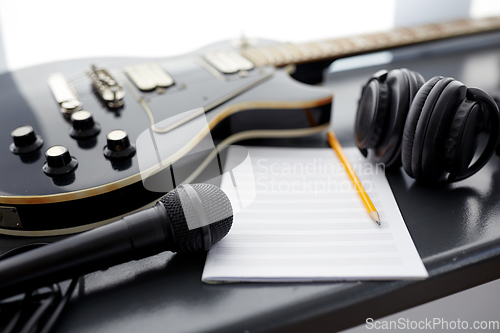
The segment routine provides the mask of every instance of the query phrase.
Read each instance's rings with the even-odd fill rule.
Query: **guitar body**
[[[292,79],[284,69],[263,66],[228,74],[219,71],[204,59],[205,49],[188,55],[169,59],[96,59],[67,61],[42,65],[0,75],[0,233],[19,236],[46,236],[80,232],[115,220],[124,215],[152,204],[167,191],[153,192],[146,189],[141,179],[138,157],[141,147],[137,147],[136,153],[124,158],[110,158],[104,155],[108,132],[118,129],[125,131],[134,146],[139,135],[157,123],[187,111],[203,107],[211,135],[216,142],[269,137],[298,137],[316,134],[326,129],[330,120],[332,92],[324,88],[305,85]],[[48,83],[49,76],[60,72],[73,88],[84,110],[91,112],[94,120],[100,127],[98,134],[86,139],[76,139],[69,134],[73,128],[69,115],[61,113],[61,106]],[[172,77],[174,84],[166,88],[142,91],[125,72],[126,66],[153,62]],[[88,74],[92,64],[107,69],[116,81],[121,82],[124,94],[122,107],[111,107],[101,98]],[[48,175],[44,170],[47,149],[60,144],[67,148],[77,164],[76,169],[61,175]],[[29,124],[43,141],[43,146],[29,153],[16,154],[11,151],[13,129]],[[207,133],[183,133],[182,126],[190,126],[187,118],[184,124],[171,133],[169,140],[182,143],[171,158],[161,159],[164,165],[175,163],[179,156],[194,150]],[[231,44],[219,44],[208,49],[229,49]]]

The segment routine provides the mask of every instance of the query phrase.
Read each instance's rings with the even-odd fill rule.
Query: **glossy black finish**
[[[92,196],[84,199],[39,205],[21,204],[16,206],[23,223],[23,230],[32,231],[40,230],[41,222],[46,229],[61,229],[77,227],[97,221],[104,221],[122,215],[124,211],[130,210],[130,207],[134,207],[143,202],[152,202],[162,195],[160,193],[145,191],[142,182],[138,182],[126,187],[97,196]],[[66,175],[55,177],[44,176],[63,186],[74,181],[74,173],[70,173]],[[115,163],[115,167],[119,170],[127,167],[127,161],[119,161]],[[174,188],[165,188],[165,192]],[[19,237],[12,237],[15,239]]]
[[[11,195],[46,195],[70,192],[102,185],[119,180],[138,173],[139,169],[135,158],[130,168],[121,172],[115,172],[108,161],[102,156],[102,150],[106,143],[106,134],[115,129],[122,129],[126,131],[131,142],[135,142],[137,138],[150,124],[146,114],[127,87],[123,107],[114,112],[104,106],[92,90],[91,82],[85,73],[91,63],[97,62],[107,66],[121,81],[126,79],[122,73],[123,67],[130,63],[140,63],[140,60],[132,60],[116,65],[117,59],[92,59],[84,61],[72,61],[42,65],[0,75],[0,86],[2,90],[0,101],[4,111],[0,114],[0,123],[5,130],[0,131],[0,142],[7,146],[11,143],[10,132],[19,126],[29,124],[45,141],[46,148],[57,144],[66,146],[81,163],[75,182],[69,186],[63,187],[55,186],[51,181],[39,176],[39,165],[22,163],[17,156],[9,153],[0,166],[0,174],[10,174],[9,179],[0,179],[0,194]],[[233,92],[261,79],[263,75],[255,71],[246,77],[235,77],[227,81],[221,81],[195,63],[192,56],[186,59],[162,60],[158,61],[174,78],[178,84],[167,89],[164,94],[144,93],[157,123],[158,122],[180,113],[208,105]],[[72,127],[70,122],[60,111],[47,83],[47,79],[53,72],[63,72],[65,76],[74,78],[73,83],[85,110],[92,112],[95,121],[100,123],[102,130],[96,137],[97,145],[95,149],[82,148],[67,134]],[[269,79],[248,91],[231,99],[231,101],[211,110],[207,114],[208,119],[217,111],[230,104],[253,101],[307,101],[327,96],[323,90],[314,88],[295,82],[285,72],[280,71]],[[280,116],[281,123],[276,126],[286,128],[310,127],[303,109],[301,109],[305,123],[292,122],[291,127],[286,126],[289,117]],[[261,125],[275,127],[267,118],[261,118]],[[327,115],[317,119],[318,123],[326,121]]]
[[[231,74],[221,79],[211,73],[198,63],[197,58],[201,52],[170,59],[157,59],[158,63],[173,77],[176,83],[161,93],[138,91],[122,72],[126,65],[150,61],[155,59],[98,59],[76,60],[42,65],[0,75],[0,104],[3,110],[0,114],[0,144],[4,146],[0,168],[0,174],[9,176],[0,178],[0,205],[4,204],[19,210],[23,230],[53,230],[63,226],[66,219],[62,214],[53,215],[53,219],[35,222],[28,219],[42,211],[52,210],[62,212],[68,207],[82,211],[78,219],[86,224],[101,222],[95,213],[107,210],[109,201],[89,198],[92,196],[112,196],[131,191],[123,187],[133,186],[136,193],[135,199],[112,209],[116,215],[122,215],[150,203],[165,192],[152,194],[136,184],[141,184],[135,143],[140,134],[151,126],[150,121],[140,102],[133,96],[139,96],[147,102],[156,123],[181,113],[201,107],[205,109],[208,122],[221,111],[232,107],[238,111],[233,115],[229,112],[212,130],[212,138],[221,140],[232,134],[247,130],[266,129],[301,129],[321,125],[330,121],[331,92],[319,87],[312,87],[295,81],[282,69],[265,68],[252,70],[245,76]],[[70,151],[73,158],[69,166],[51,166],[50,160],[46,163],[40,153],[22,157],[8,151],[12,141],[10,134],[16,127],[29,124],[44,140],[44,148],[62,144]],[[125,92],[124,105],[117,109],[109,109],[94,92],[90,79],[85,73],[93,63],[107,67],[118,80],[129,83],[123,85]],[[75,120],[62,113],[47,83],[49,75],[58,72],[63,73],[73,85],[85,110],[91,112],[93,117],[85,120]],[[180,147],[191,140],[196,133],[186,131],[187,135],[171,134],[170,140]],[[127,138],[110,141],[107,134],[116,129],[121,129],[127,132]],[[72,194],[63,201],[46,203],[42,196]],[[93,211],[82,209],[86,201],[93,201],[98,204]],[[317,102],[318,106],[304,109],[299,103]],[[22,197],[17,202],[5,202],[2,197]],[[119,183],[131,177],[135,177],[133,182]],[[229,47],[229,42],[216,47]]]

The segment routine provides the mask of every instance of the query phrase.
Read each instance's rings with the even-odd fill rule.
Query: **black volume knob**
[[[92,114],[88,111],[82,110],[84,111],[78,111],[71,114],[72,130],[71,128],[70,134],[73,138],[77,139],[81,139],[90,138],[96,135],[100,132],[101,127],[100,127],[99,123],[94,122]]]
[[[76,168],[78,163],[76,159],[70,155],[68,149],[64,146],[60,145],[56,145],[51,147],[45,152],[46,162],[43,167],[43,171],[50,176],[56,176],[66,174],[70,172]]]
[[[107,158],[116,159],[131,157],[135,154],[135,147],[131,144],[127,134],[124,130],[118,129],[112,131],[108,133],[107,138],[107,146],[104,147],[104,154]]]
[[[42,138],[36,135],[32,126],[27,125],[21,126],[12,131],[11,135],[13,139],[13,143],[9,146],[12,153],[17,154],[25,154],[30,153],[38,149],[42,146],[43,142]]]

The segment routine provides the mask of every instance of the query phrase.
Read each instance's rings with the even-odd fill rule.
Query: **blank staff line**
[[[225,241],[242,242],[297,242],[301,243],[306,242],[329,242],[336,241],[334,242],[343,241],[376,241],[393,240],[393,235],[389,233],[368,233],[364,234],[360,233],[361,234],[326,234],[312,235],[308,234],[294,235],[266,234],[230,234],[226,236]]]
[[[240,221],[232,225],[233,230],[304,230],[308,231],[321,230],[339,230],[362,229],[378,230],[388,228],[388,226],[377,226],[373,224],[374,223],[369,221],[363,222],[352,222],[320,223],[313,222],[313,223],[290,222],[278,223],[273,222],[267,223],[260,223],[242,222]]]
[[[339,254],[354,254],[397,253],[398,251],[396,245],[365,245],[361,246],[357,245],[339,245],[333,246],[298,247],[260,247],[256,248],[240,247],[219,247],[214,251],[219,255],[229,256],[244,255],[296,255]]]
[[[325,269],[336,269],[340,266],[357,266],[361,267],[370,266],[398,266],[403,265],[401,258],[396,257],[380,258],[376,258],[370,257],[372,258],[281,258],[277,259],[255,258],[229,258],[215,259],[215,266],[244,267],[257,267],[261,266],[284,267],[310,267],[314,266],[321,267]]]

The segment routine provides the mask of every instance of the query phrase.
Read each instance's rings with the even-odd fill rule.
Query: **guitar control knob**
[[[71,118],[72,126],[73,127],[70,132],[71,137],[78,139],[83,139],[90,138],[96,135],[100,132],[101,128],[99,123],[94,122],[92,114],[88,111],[82,110],[84,111],[78,111],[71,114]]]
[[[30,153],[38,149],[42,146],[43,142],[42,138],[35,134],[33,127],[28,125],[24,125],[26,126],[21,126],[12,131],[11,135],[13,139],[13,143],[9,146],[12,153],[17,154],[25,154]]]
[[[45,152],[46,162],[43,166],[43,170],[47,175],[52,176],[64,175],[72,171],[77,167],[78,163],[76,159],[70,155],[69,150],[64,146],[60,145],[56,145],[51,147]]]
[[[124,130],[118,129],[108,132],[107,139],[107,146],[105,146],[103,152],[106,157],[112,159],[118,159],[130,157],[135,154],[135,147],[131,144],[127,134]]]

